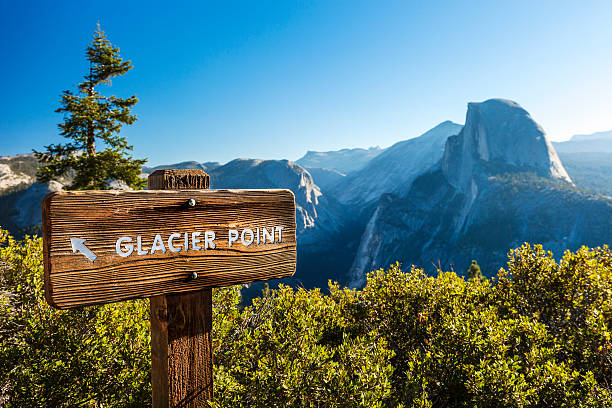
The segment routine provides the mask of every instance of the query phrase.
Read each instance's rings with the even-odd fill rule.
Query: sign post
[[[159,170],[148,176],[149,191],[81,191],[52,193],[43,200],[43,245],[45,277],[45,297],[50,304],[61,309],[116,302],[136,298],[150,298],[152,382],[153,407],[203,407],[212,397],[212,288],[292,276],[296,269],[295,203],[290,190],[209,190],[209,176],[201,170]]]
[[[208,400],[212,400],[213,394],[212,312],[212,289],[208,288],[185,294],[172,294],[150,297],[152,404],[154,408],[183,406],[188,407],[205,407]],[[149,175],[148,182],[148,190],[185,189],[208,189],[210,185],[209,177],[204,171],[173,171],[161,170]]]

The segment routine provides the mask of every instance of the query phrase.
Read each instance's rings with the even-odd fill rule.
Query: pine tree
[[[33,151],[42,165],[37,172],[37,182],[44,183],[67,176],[73,177],[72,182],[67,188],[75,190],[90,189],[108,189],[111,180],[122,181],[132,188],[143,188],[146,182],[138,176],[146,160],[135,159],[127,153],[133,149],[119,133],[123,125],[131,125],[137,120],[129,109],[139,101],[135,95],[125,99],[114,96],[104,97],[95,89],[100,85],[110,85],[113,77],[124,75],[132,68],[131,62],[123,60],[119,54],[119,48],[112,45],[98,24],[91,43],[86,50],[86,58],[89,62],[89,74],[84,77],[85,81],[78,85],[79,90],[76,94],[68,90],[64,91],[60,101],[61,107],[55,111],[64,114],[64,121],[58,125],[60,134],[71,141],[64,144],[53,144],[46,146],[47,152]],[[102,151],[96,152],[96,141],[99,141],[98,148],[103,147]]]
[[[472,260],[471,266],[469,268],[467,272],[468,279],[473,279],[477,278],[478,279],[482,279],[483,277],[481,270],[476,260]]]

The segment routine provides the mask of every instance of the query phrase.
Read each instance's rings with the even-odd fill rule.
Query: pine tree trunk
[[[95,140],[93,120],[91,120],[88,127],[87,148],[87,152],[89,156],[96,156],[95,144]],[[90,64],[90,73],[89,80],[90,82],[88,92],[88,96],[91,97],[94,95],[94,89],[92,79],[92,70]]]
[[[95,139],[93,129],[93,125],[90,125],[88,130],[87,147],[87,152],[89,156],[94,156],[96,155],[95,146]]]

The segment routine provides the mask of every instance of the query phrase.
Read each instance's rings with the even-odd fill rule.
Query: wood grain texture
[[[212,289],[205,289],[201,291],[185,294],[164,295],[151,298],[151,346],[152,368],[152,393],[153,407],[206,407],[207,401],[213,398],[212,323]]]
[[[168,327],[169,320],[166,300],[168,295],[161,295],[150,298],[151,349],[151,366],[152,406],[155,408],[165,408],[169,407],[169,393],[170,389],[169,382],[169,350]]]
[[[190,189],[206,189],[210,188],[210,176],[203,171],[195,169],[164,169],[154,171],[148,178],[148,190],[167,190]]]
[[[188,292],[201,289],[291,276],[295,271],[296,258],[295,207],[294,196],[290,190],[170,190],[164,191],[80,191],[51,193],[43,200],[43,225],[45,280],[45,294],[48,302],[57,308],[69,308],[174,293]],[[119,257],[114,246],[120,236],[130,236],[134,244],[140,235],[143,248],[150,250],[156,234],[160,234],[165,245],[170,234],[200,232],[203,247],[205,231],[215,231],[216,249],[207,249],[137,255],[135,250],[129,257]],[[228,247],[228,229],[254,229],[264,227],[269,230],[277,226],[283,227],[282,242],[245,246],[240,239]],[[93,263],[81,253],[73,253],[70,238],[86,239],[85,244],[97,257]],[[188,280],[193,271],[198,274],[198,279]],[[189,199],[195,199],[195,207],[188,206]],[[183,239],[176,239],[176,247],[182,246]],[[175,180],[168,185],[181,186]]]
[[[205,289],[196,292],[155,296],[150,299],[151,341],[152,379],[152,404],[154,408],[183,407],[205,407],[213,395],[212,313],[212,289]],[[181,188],[196,186],[208,188],[209,182],[208,175],[202,171],[195,173],[193,171],[168,170],[161,172],[156,172],[149,177],[149,187],[155,186],[160,190],[168,187]]]

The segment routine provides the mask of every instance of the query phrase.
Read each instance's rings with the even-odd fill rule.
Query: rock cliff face
[[[308,171],[311,175],[316,185],[320,187],[322,192],[327,192],[332,187],[341,181],[346,175],[337,171],[332,169],[320,168],[307,168]]]
[[[239,188],[263,188],[267,189],[282,188],[290,189],[295,194],[297,225],[297,232],[299,236],[309,229],[314,228],[326,202],[326,198],[323,198],[320,188],[315,184],[310,174],[302,167],[293,162],[286,160],[272,160],[236,159],[209,172],[211,179],[211,187],[217,189],[226,188],[230,189]]]
[[[0,156],[0,227],[7,229],[12,233],[19,237],[26,233],[31,234],[40,232],[40,228],[36,226],[40,224],[41,214],[41,204],[44,194],[56,188],[62,188],[56,183],[50,186],[37,184],[35,175],[39,164],[33,154],[24,154],[15,156]]]
[[[310,173],[301,166],[293,162],[286,160],[235,159],[224,165],[214,162],[201,163],[194,161],[190,161],[148,168],[143,168],[143,177],[158,169],[199,169],[208,173],[211,178],[211,188],[218,189],[273,189],[278,188],[291,189],[295,196],[298,235],[309,229],[314,228],[321,212],[326,212],[323,208],[327,199],[323,197],[320,187],[315,183]]]
[[[18,186],[22,184],[30,184],[33,182],[33,178],[31,176],[18,172],[13,171],[8,164],[0,163],[0,190],[2,190]]]
[[[545,136],[543,129],[533,120],[527,111],[514,102],[501,99],[492,99],[481,103],[469,103],[465,125],[458,135],[450,137],[446,143],[442,165],[442,169],[447,179],[453,186],[462,190],[470,189],[472,180],[487,169],[528,172],[533,172],[542,177],[547,177],[572,182],[564,168],[552,145]]]
[[[41,210],[42,201],[45,195],[51,192],[57,191],[62,189],[62,185],[54,181],[46,184],[33,183],[29,185],[21,184],[18,189],[11,191],[5,191],[0,196],[0,227],[6,229],[19,238],[24,234],[41,234],[40,226],[42,213]]]
[[[38,164],[33,154],[22,154],[24,155],[10,156],[0,156],[0,192],[21,187],[24,188],[31,184],[35,181],[35,175]]]
[[[612,198],[583,192],[575,188],[543,131],[517,103],[504,100],[490,100],[485,102],[469,104],[465,126],[459,134],[448,139],[442,159],[429,170],[416,178],[407,191],[382,195],[363,235],[349,274],[353,286],[363,284],[366,272],[399,261],[407,265],[414,264],[429,270],[452,268],[462,274],[473,259],[477,259],[486,274],[492,275],[505,263],[507,250],[525,242],[540,243],[559,254],[566,248],[575,248],[581,245],[599,245],[612,242]]]
[[[446,120],[418,137],[396,143],[374,158],[362,169],[349,175],[334,186],[330,188],[331,194],[341,202],[355,206],[366,206],[377,200],[382,194],[406,190],[415,177],[428,169],[442,157],[446,140],[451,136],[459,133],[463,126]]]
[[[22,228],[26,228],[33,225],[37,225],[41,223],[42,210],[41,212],[42,199],[49,193],[62,190],[63,185],[55,181],[44,184],[34,183],[20,193],[17,198],[14,207],[16,213],[11,220],[19,227]]]

